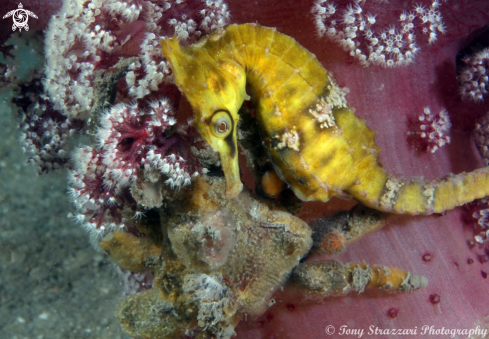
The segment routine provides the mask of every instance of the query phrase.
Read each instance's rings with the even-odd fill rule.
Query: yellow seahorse
[[[205,37],[195,44],[183,48],[176,38],[161,40],[162,52],[170,62],[176,84],[189,100],[195,114],[195,124],[202,136],[220,156],[226,182],[226,197],[232,198],[238,195],[242,188],[239,172],[237,141],[238,110],[249,97],[246,92],[246,84],[250,89],[263,146],[271,159],[275,170],[282,180],[287,183],[298,197],[303,200],[328,201],[333,195],[348,194],[366,206],[384,211],[411,214],[428,214],[442,212],[489,194],[489,169],[485,168],[428,182],[420,179],[403,179],[387,174],[381,166],[378,157],[379,149],[374,142],[374,133],[367,128],[364,121],[356,116],[348,106],[342,90],[314,56],[292,38],[269,28],[254,24],[230,25],[225,29]]]

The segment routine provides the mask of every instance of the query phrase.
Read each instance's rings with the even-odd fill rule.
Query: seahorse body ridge
[[[280,33],[273,29],[254,24],[230,25],[229,27],[204,38],[194,45],[183,47],[176,38],[162,40],[162,52],[170,62],[176,84],[191,103],[195,116],[195,124],[202,136],[220,155],[226,182],[226,195],[229,199],[238,195],[242,188],[239,172],[236,133],[239,109],[248,96],[245,89],[248,84],[263,145],[281,179],[288,184],[297,196],[303,200],[328,201],[333,195],[348,194],[366,206],[385,211],[410,214],[428,214],[441,212],[489,194],[489,169],[485,168],[428,182],[423,180],[398,178],[386,173],[379,163],[378,154],[380,150],[375,143],[374,134],[347,104],[344,90],[338,86],[332,77],[315,56],[290,37]]]

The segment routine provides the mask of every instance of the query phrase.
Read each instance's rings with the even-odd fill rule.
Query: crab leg
[[[377,289],[392,292],[409,292],[426,286],[428,282],[427,278],[409,272],[398,268],[381,265],[370,266],[365,263],[349,263],[343,264],[337,261],[327,261],[325,262],[315,262],[301,263],[294,269],[291,279],[291,283],[305,294],[311,297],[320,298],[345,295],[353,291],[361,294],[366,289]]]

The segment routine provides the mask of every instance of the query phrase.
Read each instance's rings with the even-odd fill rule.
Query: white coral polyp
[[[489,92],[489,48],[486,48],[481,51],[472,55],[463,58],[462,61],[465,64],[460,72],[458,77],[459,83],[460,93],[463,98],[478,102],[482,102],[484,98]]]
[[[421,34],[426,35],[429,44],[435,43],[438,33],[444,33],[446,29],[443,23],[441,15],[438,9],[440,5],[439,0],[434,0],[429,8],[418,5],[414,6],[410,12],[402,12],[397,22],[385,23],[387,28],[378,29],[378,20],[375,13],[366,13],[362,7],[366,3],[361,0],[352,0],[346,7],[341,9],[331,0],[316,0],[311,12],[315,15],[317,32],[321,36],[326,36],[338,43],[364,66],[376,65],[384,67],[393,67],[406,65],[412,62],[419,49],[415,38]]]
[[[44,86],[56,109],[71,118],[87,119],[95,101],[95,65],[109,54],[114,53],[131,39],[131,34],[123,35],[123,27],[137,21],[143,22],[146,35],[141,43],[138,55],[139,61],[133,63],[126,77],[130,96],[135,99],[139,99],[159,90],[159,85],[171,81],[171,73],[169,65],[160,52],[159,41],[162,35],[161,22],[174,21],[174,33],[190,42],[195,41],[202,35],[223,27],[229,22],[229,13],[226,6],[222,0],[196,2],[192,4],[195,8],[188,8],[188,5],[180,5],[181,1],[167,1],[157,2],[145,0],[64,0],[60,12],[50,20],[46,34],[45,46],[46,64]],[[196,18],[190,18],[186,15],[195,12]],[[111,31],[112,24],[119,31]],[[176,10],[168,10],[177,5]]]
[[[142,99],[153,91],[157,91],[159,85],[165,82],[168,83],[172,81],[171,73],[171,69],[168,62],[162,57],[160,50],[160,40],[161,38],[153,33],[146,33],[145,37],[141,45],[141,52],[139,61],[134,62],[129,66],[130,71],[126,75],[126,82],[129,88],[129,95],[135,99]],[[143,74],[139,79],[136,73]]]

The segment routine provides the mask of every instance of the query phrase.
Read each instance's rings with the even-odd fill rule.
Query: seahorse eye
[[[223,133],[227,131],[228,130],[228,126],[226,122],[222,121],[221,121],[218,126],[217,128],[218,128],[219,133]]]
[[[218,111],[216,111],[213,116],[211,122],[211,126],[213,133],[216,137],[222,138],[226,137],[230,133],[232,126],[232,121],[229,112],[222,110]]]

